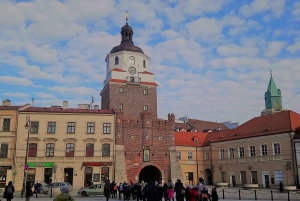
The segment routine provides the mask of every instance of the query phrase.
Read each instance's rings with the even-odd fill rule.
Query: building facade
[[[64,101],[64,107],[30,107],[20,112],[18,124],[18,132],[16,144],[16,169],[18,173],[15,176],[15,186],[16,190],[20,190],[22,186],[24,167],[25,169],[26,148],[27,140],[29,140],[28,155],[28,161],[27,180],[33,183],[37,181],[43,181],[47,183],[56,182],[69,182],[76,189],[87,185],[87,180],[91,180],[95,183],[102,183],[109,179],[114,178],[115,166],[114,162],[115,152],[114,139],[115,133],[114,112],[110,110],[67,108],[67,101]],[[29,129],[24,128],[24,126],[28,117],[30,118]]]

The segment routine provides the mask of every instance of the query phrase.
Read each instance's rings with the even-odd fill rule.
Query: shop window
[[[66,157],[74,157],[75,144],[71,143],[67,143],[69,144],[66,144]]]
[[[101,183],[105,183],[108,179],[109,181],[109,167],[102,167],[101,174]]]
[[[72,134],[76,133],[75,132],[75,124],[76,126],[75,122],[68,122],[67,133]]]
[[[53,143],[50,143],[46,144],[46,157],[53,157],[54,155],[54,149],[55,145]]]
[[[6,185],[7,170],[3,169],[0,169],[0,188],[3,188],[4,189]]]
[[[30,129],[30,133],[38,133],[39,126],[39,122],[37,121],[32,121],[30,122],[31,126]]]
[[[86,143],[86,157],[93,157],[94,155],[94,144],[92,144],[88,143],[87,145]]]
[[[56,129],[56,122],[48,122],[48,126],[47,133],[54,134]]]
[[[110,134],[111,130],[111,124],[109,123],[103,123],[103,134]]]
[[[102,147],[102,157],[109,157],[110,155],[110,144],[103,144]]]
[[[4,118],[3,120],[3,124],[2,131],[10,131],[10,129],[11,119],[9,118]]]
[[[7,158],[8,156],[8,146],[10,146],[6,143],[2,143],[0,146],[1,146],[0,149],[0,158]]]
[[[87,134],[94,134],[95,127],[95,123],[92,122],[88,122],[87,125]]]
[[[36,157],[37,155],[37,144],[35,143],[29,143],[28,157]]]

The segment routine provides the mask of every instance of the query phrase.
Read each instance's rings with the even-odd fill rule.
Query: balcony
[[[141,78],[139,77],[127,76],[126,79],[126,83],[129,84],[135,84],[140,85],[141,83]]]

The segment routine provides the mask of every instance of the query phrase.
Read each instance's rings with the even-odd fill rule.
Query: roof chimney
[[[67,109],[68,107],[68,101],[64,100],[63,103],[63,109]]]
[[[99,109],[99,105],[94,105],[94,109],[97,110]]]
[[[4,100],[3,99],[2,105],[5,106],[11,106],[11,101],[8,99]]]

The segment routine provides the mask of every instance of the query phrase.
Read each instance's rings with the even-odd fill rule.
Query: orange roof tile
[[[154,74],[148,71],[139,72],[142,74],[149,74],[153,75]]]
[[[112,71],[123,72],[127,72],[123,70],[118,68],[115,68],[110,71]]]
[[[108,81],[108,82],[121,83],[126,83],[126,80],[118,79],[111,79],[109,80]],[[154,82],[141,82],[141,84],[146,85],[158,86],[159,85]]]
[[[274,114],[256,117],[234,129],[230,129],[228,130],[209,133],[204,144],[212,143],[215,142],[231,140],[238,139],[253,137],[275,134],[294,131],[300,126],[300,115],[292,111],[288,110],[289,111],[284,111]]]
[[[30,107],[20,111],[23,112],[41,112],[58,113],[87,113],[104,114],[112,114],[115,113],[111,110],[104,110],[88,109],[70,108],[65,109],[61,108],[53,107]]]
[[[189,132],[174,132],[175,147],[176,146],[202,146],[205,141],[206,137],[207,137],[207,133]],[[195,140],[198,140],[198,142],[197,144]]]
[[[30,107],[30,105],[28,102],[27,104],[20,106],[6,106],[0,105],[0,110],[17,110],[21,109],[25,107]]]

